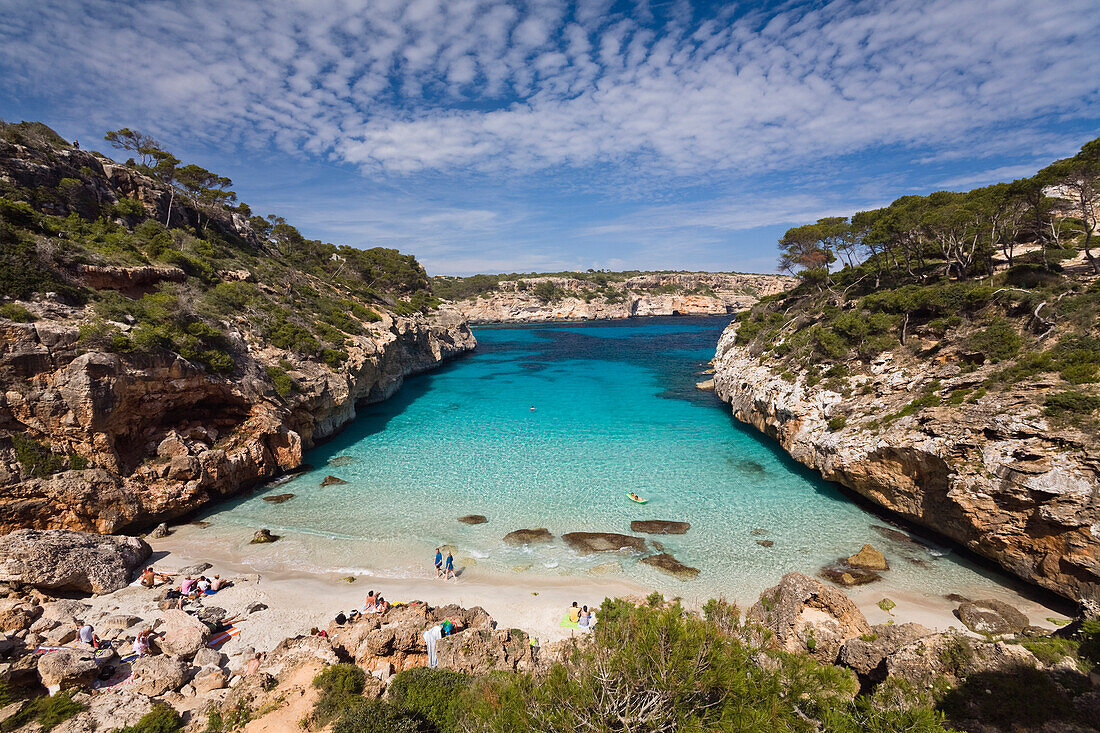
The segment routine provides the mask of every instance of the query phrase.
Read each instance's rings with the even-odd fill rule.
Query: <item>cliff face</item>
[[[867,373],[848,378],[850,397],[808,383],[807,373],[780,372],[735,342],[738,323],[725,330],[716,352],[715,388],[719,397],[730,404],[735,417],[777,440],[792,457],[909,521],[957,541],[1022,578],[1073,599],[1100,598],[1100,459],[1095,436],[1049,420],[1026,392],[1045,389],[1043,384],[1024,385],[956,405],[932,407],[883,423],[883,417],[906,406],[920,390],[937,380],[945,393],[982,384],[994,366],[961,369],[959,355],[948,353],[934,360],[919,360],[900,351],[880,353]]]
[[[609,283],[612,292],[588,280],[557,277],[545,277],[500,282],[499,289],[476,298],[447,303],[444,308],[474,322],[487,323],[528,322],[566,320],[601,320],[648,316],[703,315],[722,315],[737,312],[753,305],[759,298],[785,290],[794,285],[795,278],[772,275],[705,273],[651,273],[630,278],[618,283]],[[558,291],[554,298],[547,300],[539,297],[539,283],[550,283]]]
[[[210,374],[173,354],[132,358],[78,349],[79,318],[13,323],[0,320],[0,381],[5,389],[0,399],[0,423],[9,428],[19,425],[64,451],[87,459],[92,468],[64,471],[42,478],[27,478],[14,460],[0,462],[0,532],[26,527],[75,529],[111,533],[139,528],[176,517],[302,464],[302,452],[337,431],[356,416],[356,405],[383,400],[400,387],[405,376],[435,367],[447,358],[473,348],[475,342],[466,324],[458,320],[385,317],[365,334],[354,337],[346,364],[338,372],[305,359],[295,359],[288,373],[297,386],[284,400],[262,378],[266,367],[287,362],[288,354],[274,348],[254,348],[236,378]]]

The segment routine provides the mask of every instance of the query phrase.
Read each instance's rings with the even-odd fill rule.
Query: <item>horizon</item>
[[[234,191],[259,214],[278,213],[311,238],[360,247],[387,246],[415,255],[432,276],[602,270],[777,273],[776,240],[790,226],[888,204],[901,195],[965,189],[1029,175],[1055,159],[1072,155],[1100,129],[1095,46],[1100,20],[1085,0],[1044,7],[1018,0],[962,4],[939,0],[917,8],[895,0],[749,4],[585,2],[327,2],[308,5],[195,3],[186,14],[170,6],[136,6],[108,0],[30,5],[0,0],[0,119],[41,120],[83,147],[126,159],[102,139],[105,131],[127,126],[152,135],[179,157],[234,179]]]

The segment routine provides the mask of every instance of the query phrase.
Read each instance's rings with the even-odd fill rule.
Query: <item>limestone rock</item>
[[[984,634],[999,635],[1017,633],[1028,627],[1030,623],[1028,617],[1011,605],[995,599],[986,599],[962,603],[956,611],[956,615],[968,629],[977,633]]]
[[[162,695],[167,692],[179,690],[187,681],[187,665],[181,660],[167,654],[143,657],[133,662],[132,667],[133,680],[131,686],[135,692],[151,697]]]
[[[45,591],[99,594],[113,592],[129,584],[134,570],[151,555],[151,547],[141,539],[121,536],[104,536],[91,533],[62,530],[28,530],[18,530],[0,538],[0,580],[25,584]]]
[[[178,575],[185,577],[189,576],[193,577],[201,575],[212,568],[212,564],[205,562],[200,562],[180,568],[177,572]]]
[[[92,652],[67,648],[49,652],[38,658],[37,669],[43,685],[49,688],[59,688],[64,689],[83,686],[94,680],[98,674],[99,667]]]
[[[192,660],[192,665],[199,668],[216,667],[222,667],[227,658],[224,654],[214,649],[203,646],[195,654]]]
[[[279,536],[272,534],[269,529],[264,528],[256,531],[249,544],[265,544],[274,542],[278,540]]]
[[[534,658],[528,635],[518,629],[472,629],[443,638],[437,644],[437,654],[441,668],[478,675],[493,671],[531,671],[534,667]]]
[[[888,675],[904,679],[919,687],[931,687],[940,677],[945,677],[950,681],[957,681],[977,672],[994,671],[1008,671],[1021,666],[1037,668],[1038,662],[1032,654],[1021,646],[1002,642],[989,643],[967,637],[955,632],[948,632],[922,638],[904,645],[885,659],[885,668]]]
[[[690,528],[690,523],[686,522],[667,520],[633,520],[630,524],[630,531],[635,532],[650,534],[672,535],[685,534]]]
[[[881,580],[881,576],[873,571],[853,567],[844,563],[838,563],[825,566],[820,571],[821,577],[844,587],[863,585]]]
[[[0,632],[5,631],[10,632],[24,629],[30,627],[42,614],[42,607],[32,604],[17,598],[0,598]]]
[[[59,599],[42,605],[42,612],[43,618],[53,619],[65,625],[73,625],[77,619],[83,620],[86,613],[90,610],[90,606],[82,602],[70,599]]]
[[[346,481],[335,476],[328,475],[321,481],[320,486],[322,487],[326,487],[334,485],[342,485],[347,483]]]
[[[165,653],[186,658],[191,658],[203,647],[210,632],[208,627],[196,617],[178,609],[171,609],[164,612],[165,626],[161,629],[163,636],[158,643],[160,647]]]
[[[676,577],[681,580],[691,580],[698,576],[700,570],[685,565],[679,561],[673,556],[667,553],[661,553],[661,554],[649,556],[642,558],[641,562]]]
[[[573,549],[581,554],[625,550],[640,552],[646,552],[645,540],[639,537],[614,533],[598,532],[573,532],[562,535],[562,539]]]
[[[877,571],[884,571],[889,570],[889,565],[884,555],[870,544],[864,544],[860,551],[846,559],[847,564],[853,568]]]
[[[503,538],[506,543],[514,545],[520,545],[550,542],[554,537],[546,528],[538,528],[536,529],[521,529],[510,532]]]
[[[274,504],[281,504],[295,497],[295,494],[291,493],[283,493],[283,494],[264,496],[263,501]]]
[[[774,546],[774,541],[770,540],[756,540],[756,542],[759,546],[767,548]]]
[[[487,523],[488,519],[484,515],[472,514],[470,515],[466,515],[458,518],[459,522],[469,525],[475,525]]]
[[[169,536],[170,532],[167,523],[161,523],[148,534],[151,539],[161,539]]]
[[[192,683],[197,694],[203,695],[215,690],[224,689],[228,684],[228,674],[222,669],[215,668],[208,670],[204,670],[193,679]]]
[[[838,662],[851,668],[859,674],[873,682],[885,680],[886,672],[884,662],[887,657],[908,643],[933,634],[931,630],[917,623],[881,624],[872,627],[870,633],[848,639],[841,647]]]
[[[805,652],[826,663],[834,663],[844,641],[872,632],[862,613],[844,593],[803,574],[793,572],[785,574],[778,585],[764,591],[748,613],[748,618],[771,630],[782,647],[793,652]]]

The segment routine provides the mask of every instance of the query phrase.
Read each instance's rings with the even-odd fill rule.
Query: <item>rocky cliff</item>
[[[211,189],[182,186],[161,173],[135,164],[119,165],[95,153],[70,148],[43,126],[0,126],[0,435],[0,533],[19,528],[62,528],[104,532],[131,531],[173,518],[302,464],[302,452],[354,419],[357,405],[389,398],[407,375],[430,369],[476,344],[462,319],[430,310],[426,275],[414,259],[391,250],[358,250],[310,241],[277,217],[253,217],[247,207],[212,204]]]
[[[1100,452],[1095,434],[1085,428],[1054,422],[1035,399],[1051,385],[1034,382],[995,392],[977,389],[998,367],[990,362],[974,368],[974,356],[958,346],[941,348],[934,359],[898,349],[881,353],[864,369],[822,383],[813,364],[791,367],[737,342],[738,322],[724,331],[715,356],[715,389],[719,397],[730,404],[735,417],[777,440],[793,458],[904,519],[952,539],[1024,579],[1073,599],[1100,598]],[[946,395],[970,394],[970,400],[930,400],[922,410],[905,409],[929,390]]]
[[[604,320],[646,316],[719,315],[733,313],[751,306],[760,298],[785,290],[794,284],[795,278],[774,275],[708,273],[649,273],[603,284],[587,279],[560,277],[538,277],[500,281],[495,289],[472,298],[452,301],[442,307],[472,322],[487,323],[529,322],[567,320]]]

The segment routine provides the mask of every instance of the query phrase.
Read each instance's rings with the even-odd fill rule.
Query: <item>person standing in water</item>
[[[457,579],[457,576],[454,570],[453,561],[453,556],[451,552],[448,552],[446,558],[444,580],[452,578]]]
[[[436,578],[442,577],[444,573],[443,568],[443,558],[440,547],[437,547],[435,557],[434,563],[436,571]]]

